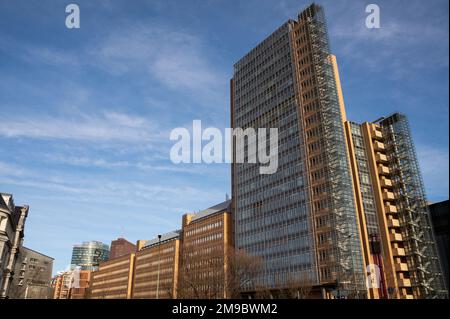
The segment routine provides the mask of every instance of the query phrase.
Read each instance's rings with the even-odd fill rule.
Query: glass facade
[[[277,172],[271,175],[260,175],[258,164],[234,164],[236,209],[235,223],[236,229],[236,245],[250,253],[261,257],[265,262],[265,268],[257,284],[272,287],[283,284],[292,277],[302,274],[317,282],[315,267],[314,246],[311,234],[311,228],[306,199],[304,158],[298,109],[294,86],[295,81],[292,65],[289,35],[290,25],[286,23],[243,58],[235,64],[233,81],[235,95],[234,106],[235,120],[234,127],[247,128],[278,128],[279,140],[278,148],[279,156],[279,164]]]
[[[322,7],[312,5],[299,14],[299,21],[289,20],[235,64],[232,85],[232,124],[234,128],[278,128],[278,150],[279,164],[277,172],[271,175],[259,175],[258,164],[233,164],[232,179],[235,210],[235,241],[237,247],[262,258],[265,266],[257,284],[266,287],[282,286],[294,280],[309,281],[315,285],[326,284],[346,284],[353,290],[364,290],[364,269],[352,189],[352,184],[339,99],[335,79],[334,66],[330,57],[326,27]]]
[[[74,268],[79,267],[83,270],[97,270],[100,262],[107,261],[109,258],[109,245],[96,241],[89,242],[84,242],[80,245],[76,245],[73,247],[71,263],[71,269],[76,269]]]
[[[364,145],[364,141],[360,125],[355,123],[350,123],[353,144],[357,165],[360,188],[365,216],[367,229],[369,238],[376,236],[379,238],[380,234],[377,213],[377,209],[373,191],[373,189],[366,150],[366,146]]]
[[[448,298],[448,294],[445,288],[444,278],[439,261],[434,233],[432,227],[431,218],[415,150],[408,121],[405,115],[398,113],[394,114],[381,120],[380,124],[385,140],[389,168],[394,186],[393,191],[395,195],[402,236],[404,240],[407,264],[410,271],[410,278],[414,293],[416,298]]]

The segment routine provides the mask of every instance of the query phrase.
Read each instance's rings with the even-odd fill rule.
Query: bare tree
[[[177,298],[206,299],[231,298],[240,298],[243,291],[253,289],[254,285],[254,280],[260,270],[261,263],[259,258],[252,256],[241,250],[235,250],[227,246],[226,255],[219,245],[219,249],[212,249],[208,248],[207,252],[189,247],[183,250],[177,288]]]
[[[182,253],[177,289],[177,298],[184,299],[215,299],[224,297],[224,283],[225,279],[224,264],[224,255],[222,251],[218,249],[207,248],[203,251],[190,246],[184,249]]]
[[[244,249],[236,249],[230,248],[227,256],[226,257],[226,266],[227,272],[226,281],[226,286],[227,298],[240,298],[243,292],[254,290],[256,285],[255,281],[261,270],[262,262],[261,258],[248,254]]]
[[[301,272],[297,274],[293,274],[289,273],[286,280],[284,284],[280,286],[278,297],[285,299],[307,299],[311,294],[312,289],[313,285],[313,282],[310,277],[306,272]]]

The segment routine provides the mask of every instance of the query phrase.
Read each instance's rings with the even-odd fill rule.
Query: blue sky
[[[222,201],[230,190],[229,166],[225,164],[205,165],[197,164],[173,165],[169,159],[169,132],[176,127],[191,127],[193,119],[201,119],[204,126],[227,127],[229,122],[229,84],[233,63],[289,18],[294,18],[309,1],[232,0],[164,1],[118,1],[80,0],[81,28],[69,30],[65,26],[65,7],[70,1],[50,1],[0,0],[0,191],[14,194],[16,204],[30,204],[30,212],[26,227],[25,245],[55,258],[54,271],[64,269],[70,262],[72,245],[87,240],[99,240],[107,243],[121,235],[132,241],[153,238],[156,234],[180,227],[182,214],[202,209]],[[429,200],[436,201],[448,199],[448,112],[449,108],[448,81],[448,0],[433,0],[424,5],[422,1],[375,1],[381,8],[381,29],[365,29],[365,6],[371,2],[356,0],[317,1],[325,6],[332,50],[338,59],[348,118],[357,121],[373,120],[395,111],[405,112],[409,117]]]

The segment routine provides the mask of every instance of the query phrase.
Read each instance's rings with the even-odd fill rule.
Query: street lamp
[[[160,275],[160,249],[161,239],[161,235],[158,235],[158,259],[157,280],[156,295],[156,299],[159,299],[159,293]]]

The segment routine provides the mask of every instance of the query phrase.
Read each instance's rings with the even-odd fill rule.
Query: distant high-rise
[[[79,267],[83,270],[96,270],[100,262],[108,260],[109,256],[109,245],[96,241],[91,241],[89,242],[84,242],[80,245],[74,245],[72,253],[71,266],[72,269]]]
[[[236,63],[231,84],[231,122],[233,128],[278,128],[279,142],[278,146],[279,164],[277,172],[270,175],[260,175],[257,164],[232,164],[232,190],[235,212],[235,246],[265,260],[262,274],[257,281],[258,286],[273,288],[282,287],[293,281],[304,280],[312,284],[315,291],[323,297],[329,297],[333,291],[342,296],[364,297],[366,293],[364,267],[357,216],[352,188],[352,182],[343,124],[345,112],[336,60],[329,50],[326,22],[323,7],[313,4],[300,13],[297,20],[289,20]]]

